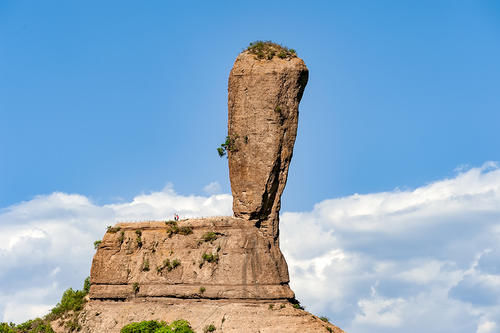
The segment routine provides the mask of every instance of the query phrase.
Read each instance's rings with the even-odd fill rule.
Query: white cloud
[[[219,183],[217,182],[212,182],[208,184],[203,188],[203,190],[204,192],[210,195],[212,194],[216,194],[221,192],[221,187]]]
[[[281,213],[281,246],[289,264],[292,287],[303,304],[313,313],[327,316],[339,326],[353,333],[429,332],[484,333],[497,332],[500,324],[500,212],[500,169],[492,162],[480,168],[460,169],[455,177],[428,184],[413,190],[377,193],[325,200],[317,204],[312,211],[299,213]],[[93,253],[92,242],[102,236],[106,226],[122,220],[133,221],[170,218],[177,212],[181,217],[231,215],[231,195],[219,194],[206,197],[177,195],[170,184],[160,192],[138,195],[132,201],[98,206],[82,195],[58,193],[39,197],[0,210],[0,319],[20,321],[43,313],[58,301],[63,291],[68,287],[79,288],[88,274]]]

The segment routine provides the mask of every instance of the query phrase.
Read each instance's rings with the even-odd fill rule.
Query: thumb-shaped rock
[[[277,239],[279,232],[278,225],[279,221],[280,199],[286,183],[298,126],[298,106],[308,79],[308,69],[300,58],[296,57],[295,52],[271,43],[256,43],[238,56],[230,73],[228,87],[228,136],[227,145],[231,186],[233,198],[233,211],[235,216],[255,221],[256,225],[267,235]]]

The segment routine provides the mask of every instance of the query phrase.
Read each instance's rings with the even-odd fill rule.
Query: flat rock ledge
[[[287,300],[294,299],[294,292],[290,289],[287,264],[278,246],[261,232],[253,223],[244,219],[229,217],[216,217],[203,219],[187,219],[176,222],[170,221],[164,222],[118,223],[106,233],[94,257],[91,270],[91,279],[90,300],[126,300],[149,297],[167,297],[187,299]]]
[[[232,333],[241,332],[279,333],[284,332],[288,333],[323,332],[344,333],[341,329],[330,323],[322,321],[317,317],[303,310],[293,308],[290,302],[215,300],[201,299],[197,300],[189,299],[148,298],[146,299],[135,299],[123,302],[117,301],[104,301],[92,300],[86,304],[84,310],[79,316],[79,321],[82,326],[80,332],[87,333],[103,332],[112,333],[118,333],[122,327],[131,322],[146,320],[163,320],[169,322],[182,318],[190,322],[195,332],[203,333],[205,328],[212,323],[216,328],[216,332]],[[52,326],[57,333],[65,332],[66,328],[58,323],[53,321]]]

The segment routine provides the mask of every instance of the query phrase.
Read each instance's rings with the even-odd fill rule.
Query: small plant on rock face
[[[333,329],[330,327],[326,327],[326,330],[331,333],[333,333]]]
[[[121,246],[122,243],[123,245],[124,239],[124,235],[125,235],[124,231],[121,231],[118,240]]]
[[[319,319],[325,322],[329,322],[329,319],[327,317],[323,316],[319,317]]]
[[[133,291],[136,295],[139,291],[139,285],[136,281],[134,284],[133,282],[132,289]]]
[[[208,325],[204,328],[204,333],[213,332],[216,330],[216,327],[212,324]]]
[[[214,232],[206,232],[202,237],[202,239],[206,242],[212,242],[217,239],[217,234]]]
[[[269,304],[269,310],[273,310],[274,308],[274,304]]]
[[[228,154],[226,153],[228,152],[235,152],[237,151],[236,144],[236,140],[238,137],[237,135],[231,136],[227,135],[226,138],[225,142],[220,145],[217,149],[220,158]]]
[[[206,290],[206,288],[202,286],[203,287],[200,287],[199,291],[202,295]]]
[[[100,246],[102,242],[102,240],[98,240],[94,242],[94,249],[95,249],[97,250]]]
[[[206,253],[205,252],[202,256],[203,261],[207,261],[207,262],[211,263],[215,262],[216,263],[218,262],[219,258],[218,254]]]
[[[121,230],[121,229],[122,228],[118,227],[107,226],[107,232],[111,233],[115,233]]]
[[[280,309],[282,309],[286,307],[286,305],[285,304],[281,304],[280,307]]]
[[[150,270],[150,266],[149,261],[148,259],[145,259],[143,263],[143,267],[142,270],[144,271],[148,271]]]
[[[137,230],[135,231],[137,235],[136,239],[137,243],[137,244],[139,248],[142,247],[143,244],[142,239],[142,232],[141,230]]]
[[[304,310],[305,309],[304,307],[299,304],[301,303],[296,303],[298,304],[293,304],[293,307],[296,309]]]

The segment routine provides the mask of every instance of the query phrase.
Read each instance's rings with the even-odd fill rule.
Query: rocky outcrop
[[[211,324],[215,326],[215,333],[318,333],[344,333],[341,329],[312,315],[304,310],[296,309],[289,302],[270,301],[203,300],[150,298],[147,299],[136,299],[125,302],[105,301],[91,301],[86,307],[85,311],[80,314],[79,318],[82,328],[79,332],[86,333],[118,333],[122,327],[131,322],[147,320],[154,320],[172,322],[181,318],[189,321],[195,332],[204,333],[204,328]],[[64,327],[56,327],[56,332],[64,332]]]
[[[287,264],[279,248],[279,220],[280,198],[285,186],[297,131],[299,105],[308,77],[308,71],[303,61],[295,56],[295,52],[270,43],[258,43],[256,48],[240,53],[229,76],[229,113],[227,150],[233,199],[234,217],[220,217],[174,221],[159,221],[136,223],[119,223],[107,231],[93,259],[89,300],[77,317],[83,333],[119,332],[122,326],[134,321],[153,320],[173,321],[181,318],[189,321],[197,333],[211,323],[221,332],[328,332],[343,333],[340,329],[297,307],[294,294],[290,288]],[[70,331],[60,322],[54,324],[56,332]]]
[[[288,286],[289,279],[287,266],[279,247],[257,230],[253,224],[246,220],[228,217],[216,217],[212,218],[162,222],[119,223],[106,233],[92,263],[90,298],[94,300],[110,299],[119,300],[135,299],[149,297],[159,297],[223,299],[281,300],[294,299],[294,294]]]
[[[234,216],[252,220],[267,235],[277,239],[278,235],[278,223],[281,195],[285,186],[297,131],[298,119],[298,106],[308,79],[308,71],[303,61],[293,54],[280,57],[271,55],[271,59],[266,55],[259,56],[247,51],[238,56],[230,73],[228,87],[228,132],[229,146],[228,153],[230,177],[233,200]]]

